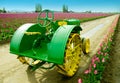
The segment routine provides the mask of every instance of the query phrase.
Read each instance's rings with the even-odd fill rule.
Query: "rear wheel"
[[[64,76],[69,76],[69,77],[73,76],[76,72],[79,66],[81,54],[82,49],[82,45],[80,37],[80,35],[76,33],[72,33],[69,37],[68,41],[66,45],[66,48],[64,58],[64,64],[62,65],[57,65],[57,67],[56,67],[59,73],[66,75]]]

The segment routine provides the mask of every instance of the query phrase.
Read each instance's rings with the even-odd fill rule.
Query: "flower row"
[[[107,63],[109,59],[109,57],[110,47],[112,43],[113,37],[115,30],[119,17],[120,16],[116,17],[116,18],[112,24],[104,37],[101,41],[99,45],[99,48],[96,54],[92,57],[91,62],[87,70],[84,71],[84,75],[79,79],[78,78],[78,83],[100,83],[100,81],[102,78],[102,74],[105,68],[105,66]]]

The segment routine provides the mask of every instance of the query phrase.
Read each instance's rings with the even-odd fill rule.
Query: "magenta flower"
[[[84,74],[88,74],[89,72],[89,70],[85,70]]]
[[[100,50],[99,52],[98,50],[98,54],[101,54]]]
[[[95,60],[93,57],[92,62],[93,65],[95,61]]]
[[[94,70],[94,74],[98,74],[98,71],[96,70]]]
[[[96,68],[96,64],[93,64],[93,67]]]
[[[96,56],[96,61],[100,62],[99,58],[97,57]]]
[[[103,43],[100,43],[100,47],[104,46],[103,45]]]
[[[92,65],[94,65],[95,61],[100,62],[99,57],[95,56],[92,58]]]
[[[82,83],[82,79],[80,77],[78,80],[78,83]]]
[[[105,62],[105,58],[102,58],[102,62],[104,63]]]

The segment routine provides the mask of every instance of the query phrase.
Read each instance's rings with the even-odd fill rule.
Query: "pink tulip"
[[[105,59],[103,57],[102,60],[103,64],[105,61]]]
[[[95,55],[92,59],[92,65],[94,65],[95,61],[100,62],[99,58],[96,56]]]
[[[103,43],[100,43],[100,47],[104,46],[103,45]]]
[[[101,54],[100,50],[99,52],[98,50],[98,54]]]
[[[88,74],[89,72],[89,70],[85,70],[84,74]]]
[[[98,71],[96,70],[94,70],[94,74],[98,74]]]
[[[100,62],[99,58],[97,57],[96,56],[96,61]]]
[[[94,64],[95,60],[96,59],[92,59],[92,64]]]
[[[93,67],[96,68],[96,64],[93,64]]]
[[[98,60],[100,58],[96,57],[95,56],[95,60]]]
[[[82,83],[82,79],[80,79],[82,78],[78,79],[78,83]]]

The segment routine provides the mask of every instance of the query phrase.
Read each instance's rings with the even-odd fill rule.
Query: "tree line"
[[[1,9],[0,8],[0,13],[6,13],[6,12],[5,8]]]
[[[42,6],[40,4],[36,4],[35,7],[35,12],[37,13],[42,11]],[[64,12],[70,12],[68,10],[68,6],[67,5],[63,5],[62,10]],[[0,13],[6,13],[7,12],[5,8],[1,9],[0,8]]]
[[[35,12],[41,12],[42,10],[42,6],[40,4],[36,4],[35,8]],[[70,12],[68,10],[68,6],[67,5],[63,5],[62,10],[64,12]]]

